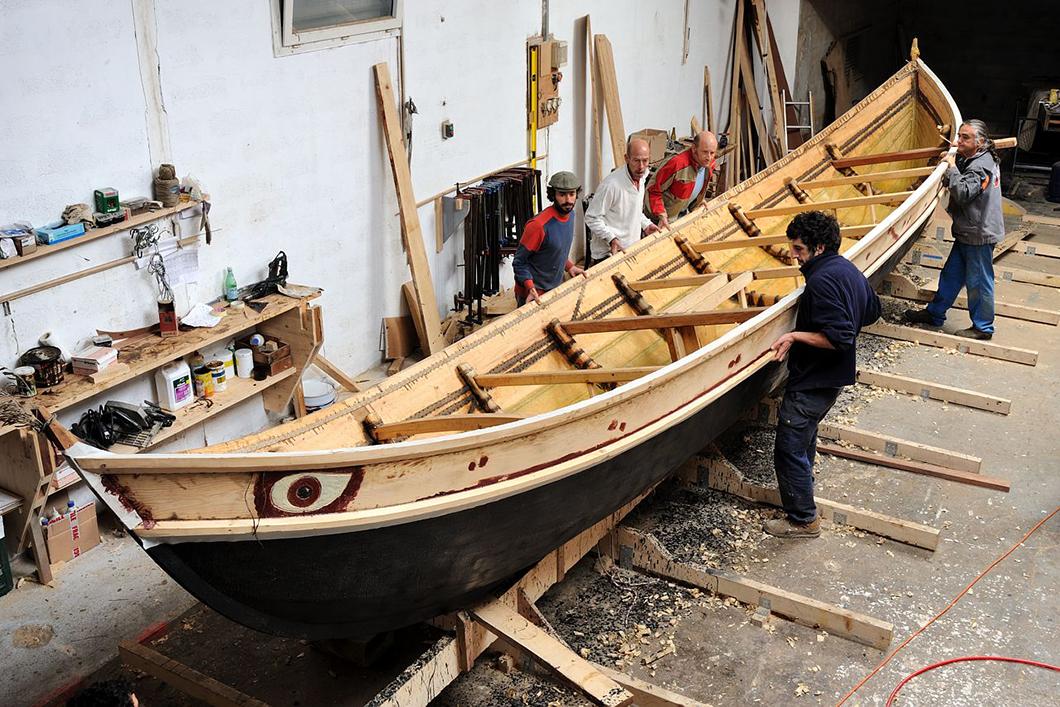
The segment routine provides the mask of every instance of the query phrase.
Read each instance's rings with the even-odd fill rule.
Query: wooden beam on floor
[[[768,308],[749,307],[740,309],[720,309],[701,312],[688,312],[613,318],[580,320],[561,322],[562,327],[570,334],[591,333],[599,333],[696,326],[739,323],[752,318]]]
[[[865,183],[922,177],[930,175],[936,167],[919,167],[907,169],[893,170],[848,176],[820,179],[798,183],[804,189],[823,188],[846,185],[856,185],[860,183]]]
[[[832,160],[832,166],[838,169],[849,167],[924,159],[937,158],[944,154],[944,148],[938,147],[927,147],[908,150],[848,157]]]
[[[836,445],[818,443],[817,448],[818,452],[862,462],[910,472],[961,483],[1006,492],[1010,491],[1010,481],[975,473],[966,472],[926,463],[899,459],[880,454],[853,449]]]
[[[475,379],[480,386],[487,387],[590,383],[619,383],[635,380],[662,367],[658,366],[640,366],[642,367],[608,368],[550,371],[527,371],[512,373],[480,374]]]
[[[634,703],[639,707],[709,707],[709,705],[671,691],[659,686],[596,663],[591,663],[597,670],[617,683],[634,695],[635,699]]]
[[[853,197],[844,199],[838,199],[800,204],[793,204],[775,207],[748,210],[746,214],[748,218],[753,219],[794,214],[817,210],[825,211],[843,208],[851,208],[879,204],[898,204],[909,198],[913,194],[912,190],[892,193],[874,194],[870,196]]]
[[[901,456],[917,461],[933,464],[971,473],[980,473],[982,462],[981,458],[904,439],[844,425],[822,422],[817,429],[819,437],[843,442],[882,453],[889,457]]]
[[[1018,229],[1006,234],[1005,238],[994,247],[992,258],[995,261],[1011,249],[1017,244],[1032,234],[1031,232],[1025,229]]]
[[[960,351],[964,353],[1033,366],[1037,365],[1038,351],[1000,345],[986,341],[982,341],[880,321],[864,328],[863,332],[883,337],[912,342],[922,345]]]
[[[420,315],[424,323],[424,339],[421,343],[425,354],[429,355],[444,348],[445,343],[441,333],[441,323],[415,200],[407,152],[402,136],[396,101],[391,83],[388,65],[384,63],[374,64],[376,94],[384,137],[392,170],[399,208],[403,244],[412,276]]]
[[[119,658],[125,665],[150,675],[191,697],[217,707],[268,707],[267,703],[257,700],[164,655],[152,649],[133,641],[122,641],[119,645]]]
[[[622,565],[675,582],[703,589],[719,595],[729,596],[751,606],[767,606],[772,612],[804,625],[825,630],[832,634],[883,650],[890,644],[894,627],[889,623],[814,599],[722,571],[693,564],[675,561],[669,552],[654,536],[620,525],[614,533],[619,550],[617,559]]]
[[[1050,244],[1030,242],[1020,242],[1013,245],[1012,251],[1029,256],[1037,256],[1051,258],[1060,258],[1060,246]]]
[[[880,286],[880,293],[887,295],[919,302],[931,302],[936,293],[933,289],[917,286],[907,277],[894,273],[886,275]],[[1060,325],[1060,311],[1031,307],[995,300],[995,315],[1022,320],[1052,325]],[[967,298],[963,296],[958,296],[954,303],[953,308],[968,310]]]
[[[940,531],[936,528],[814,496],[820,518],[842,525],[846,525],[906,544],[934,551],[938,546]],[[734,495],[747,500],[776,507],[783,507],[778,489],[749,482],[737,468],[715,449],[708,454],[698,457],[696,468],[699,477],[694,481],[699,485]]]
[[[1004,398],[914,378],[860,368],[857,372],[857,382],[863,384],[910,394],[925,400],[931,399],[1005,415],[1011,412],[1011,401]]]
[[[1060,217],[1053,217],[1027,213],[1022,216],[1022,222],[1046,225],[1060,227]]]
[[[1018,282],[1043,287],[1060,288],[1060,275],[994,265],[994,274],[995,282]]]
[[[418,434],[445,432],[456,432],[482,429],[521,420],[525,416],[505,413],[480,413],[478,414],[453,414],[418,418],[379,424],[374,427],[374,435],[378,441],[383,441]]]
[[[514,611],[499,600],[495,599],[482,603],[468,611],[474,620],[482,623],[493,633],[516,645],[559,676],[566,682],[580,690],[596,704],[612,707],[619,707],[633,703],[636,697],[561,642]]]

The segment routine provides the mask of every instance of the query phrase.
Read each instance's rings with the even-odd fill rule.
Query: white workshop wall
[[[25,218],[37,225],[55,219],[67,203],[90,202],[93,187],[114,186],[123,196],[148,195],[153,166],[147,126],[161,119],[179,175],[195,174],[211,194],[214,243],[201,248],[199,282],[176,288],[181,308],[219,295],[222,269],[231,264],[241,285],[263,277],[268,261],[281,249],[289,255],[292,281],[324,287],[326,354],[346,371],[357,372],[377,362],[379,319],[399,313],[400,284],[410,278],[400,244],[396,201],[376,107],[371,65],[388,60],[396,85],[399,75],[397,40],[383,40],[278,58],[274,57],[268,0],[153,2],[157,55],[142,70],[158,72],[164,113],[152,116],[141,78],[133,3],[102,0],[0,0],[0,122],[0,224]],[[415,100],[412,175],[417,198],[525,157],[525,40],[541,30],[541,3],[536,0],[406,0],[404,29],[405,93]],[[613,45],[626,129],[687,127],[691,115],[701,115],[702,66],[711,66],[716,115],[721,117],[734,2],[691,1],[689,59],[680,63],[684,1],[551,0],[550,32],[569,43],[569,63],[563,70],[561,119],[539,137],[545,175],[567,168],[584,175],[589,162],[583,16],[591,13],[594,33],[607,33]],[[0,364],[10,365],[47,330],[74,342],[99,328],[126,329],[154,321],[154,286],[146,273],[124,266],[12,302],[12,315],[0,317]],[[110,238],[0,272],[0,294],[127,255],[128,238]],[[450,306],[463,281],[460,237],[435,254],[433,206],[419,211],[440,307]],[[209,442],[264,423],[254,401],[243,408],[256,413],[212,425]],[[152,394],[142,382],[121,393],[129,399]],[[457,137],[442,142],[439,124],[453,120]],[[773,19],[781,52],[795,43]],[[793,6],[794,0],[770,0],[770,9]],[[605,168],[610,168],[609,147],[604,143]]]

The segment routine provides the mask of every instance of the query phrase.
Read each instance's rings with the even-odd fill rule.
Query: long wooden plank
[[[618,167],[623,164],[626,146],[626,134],[622,114],[620,99],[612,46],[605,34],[598,34],[594,37],[596,53],[595,58],[597,65],[598,77],[600,81],[600,90],[603,100],[613,156],[614,166]]]
[[[995,265],[994,270],[995,282],[1017,282],[1044,287],[1056,288],[1060,288],[1060,275],[1052,274],[1043,272],[1026,270]]]
[[[750,56],[745,42],[741,42],[737,50],[740,70],[746,95],[748,111],[754,125],[759,141],[759,148],[768,166],[777,160],[773,142],[766,127],[762,111],[762,104],[758,93]]]
[[[697,287],[713,280],[717,276],[716,272],[712,274],[640,280],[629,282],[630,288],[638,291],[642,291],[662,289],[672,289],[690,287]]]
[[[637,707],[710,707],[706,704],[656,685],[596,663],[591,663],[597,670],[617,683],[634,695]]]
[[[1025,214],[1021,217],[1023,222],[1054,226],[1060,227],[1060,217],[1054,217],[1035,214]]]
[[[260,701],[167,657],[156,651],[133,641],[122,641],[119,645],[119,656],[122,662],[131,667],[153,676],[185,694],[215,707],[268,707],[267,703]]]
[[[773,137],[763,135],[763,139],[769,140],[776,148],[778,158],[783,156],[782,134],[785,130],[783,121],[784,111],[783,99],[780,92],[775,64],[767,31],[768,15],[764,0],[751,0],[755,11],[752,21],[763,67],[765,69],[770,100],[773,125]]]
[[[804,625],[824,629],[832,634],[881,649],[890,644],[894,627],[889,623],[815,599],[722,571],[693,564],[674,561],[668,550],[653,536],[624,526],[619,526],[614,533],[622,550],[620,559],[627,558],[634,568],[669,580],[707,590],[720,595],[730,596],[743,603],[754,606],[767,605],[771,611]]]
[[[814,500],[821,518],[839,524],[846,525],[907,544],[931,550],[937,549],[940,532],[937,528],[871,511],[815,496]],[[776,507],[783,507],[778,488],[749,483],[741,472],[719,453],[699,458],[701,463],[696,466],[697,471],[706,470],[705,480],[701,474],[695,481],[698,485],[705,485],[712,489],[735,495],[750,501],[767,504]]]
[[[1060,258],[1060,246],[1050,244],[1030,242],[1020,242],[1013,245],[1012,250],[1016,252],[1030,256],[1039,256],[1053,258]]]
[[[771,245],[785,245],[790,241],[786,235],[768,235],[770,236],[742,237],[735,239],[692,244],[692,248],[700,253],[756,247]]]
[[[652,329],[739,323],[747,320],[766,310],[766,307],[750,307],[739,309],[721,309],[702,312],[693,312],[608,318],[604,319],[568,321],[560,323],[569,334],[588,333],[596,333]]]
[[[901,192],[888,193],[834,200],[792,204],[783,206],[749,210],[745,213],[750,220],[765,217],[788,215],[817,210],[831,210],[843,208],[851,208],[876,204],[895,204],[903,202],[912,195],[913,191],[905,191]]]
[[[312,362],[326,374],[340,384],[342,387],[351,392],[358,392],[362,389],[355,381],[327,359],[318,351]]]
[[[956,350],[966,353],[1033,366],[1037,364],[1038,352],[1031,350],[990,343],[927,330],[897,325],[881,321],[863,329],[864,332],[889,338],[917,343],[923,345]]]
[[[659,366],[641,366],[641,367],[585,369],[554,371],[527,371],[514,373],[480,374],[475,377],[478,384],[484,387],[544,385],[557,384],[625,382],[637,379],[660,368]]]
[[[928,147],[900,151],[848,157],[832,160],[831,165],[836,169],[859,166],[931,158],[940,156],[946,151],[938,147]]]
[[[742,0],[736,3],[736,10],[734,14],[733,37],[731,61],[729,108],[729,120],[726,130],[732,150],[725,166],[726,180],[725,191],[742,181],[741,158],[742,124],[741,73],[738,58],[745,38],[744,21],[745,4]]]
[[[991,258],[995,261],[1011,249],[1018,243],[1031,234],[1028,230],[1018,229],[1006,234],[1005,238],[995,246]]]
[[[858,383],[884,388],[914,395],[926,400],[931,399],[1006,415],[1011,412],[1011,400],[978,392],[941,384],[934,382],[872,370],[859,369],[856,374]]]
[[[718,273],[715,278],[697,288],[686,293],[676,302],[666,309],[664,313],[671,313],[708,310],[715,307],[737,295],[754,280],[748,272],[729,280],[726,273]]]
[[[587,69],[589,75],[591,110],[591,124],[590,143],[594,169],[586,178],[586,193],[593,193],[598,183],[604,176],[602,157],[602,133],[601,116],[602,108],[600,95],[597,64],[593,47],[594,41],[591,26],[591,17],[586,14],[585,36]]]
[[[860,175],[835,177],[803,182],[799,182],[799,186],[805,189],[823,188],[846,185],[853,185],[864,183],[921,177],[930,175],[936,167],[921,167],[877,172]]]
[[[863,462],[962,483],[1005,492],[1010,491],[1010,484],[1008,480],[948,468],[927,463],[900,459],[883,455],[830,444],[818,443],[817,448],[818,452]]]
[[[906,277],[893,273],[886,275],[881,285],[881,292],[889,296],[921,302],[932,302],[936,293],[933,289],[919,287]],[[1031,307],[995,300],[995,315],[1051,325],[1060,325],[1060,311]],[[953,304],[954,308],[968,310],[968,305],[966,296],[958,296]]]
[[[487,626],[493,633],[518,646],[591,698],[594,703],[614,707],[631,704],[635,699],[633,695],[554,637],[528,621],[499,600],[492,600],[472,608],[469,612],[473,618]]]
[[[412,277],[418,306],[425,330],[421,344],[427,356],[441,350],[445,347],[437,303],[416,205],[406,149],[402,136],[396,101],[391,83],[388,65],[384,63],[374,64],[376,93],[384,136],[393,177],[399,207],[402,239]]]
[[[784,266],[782,267],[757,269],[751,272],[755,280],[759,280],[776,279],[792,277],[802,277],[803,274],[799,266]]]
[[[373,435],[380,440],[389,439],[416,434],[482,429],[521,420],[525,416],[500,413],[480,413],[478,414],[455,414],[418,418],[381,424],[373,427]]]
[[[981,458],[866,430],[844,425],[823,422],[819,426],[818,431],[819,437],[845,442],[882,453],[889,457],[900,456],[913,460],[946,467],[971,473],[981,473]]]

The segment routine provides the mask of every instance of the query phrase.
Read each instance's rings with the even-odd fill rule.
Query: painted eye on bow
[[[315,472],[311,471],[289,474],[263,474],[255,488],[255,501],[260,515],[264,517],[286,516],[343,510],[356,495],[363,477],[363,469],[356,467],[348,470],[344,469],[339,472]]]

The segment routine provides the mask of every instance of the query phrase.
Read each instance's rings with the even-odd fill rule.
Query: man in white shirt
[[[626,164],[609,175],[600,183],[585,213],[584,220],[591,232],[590,255],[595,264],[633,245],[644,235],[650,235],[660,229],[643,214],[643,204],[651,149],[645,139],[633,138],[628,141],[625,158]]]

